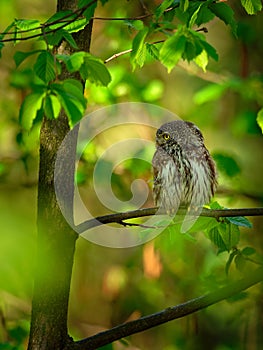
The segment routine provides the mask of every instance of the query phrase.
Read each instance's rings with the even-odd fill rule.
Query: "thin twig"
[[[96,16],[92,18],[95,20],[112,21],[132,21],[144,19],[148,17],[152,17],[153,15],[151,12],[150,14],[146,14],[134,17],[100,17]]]
[[[111,61],[112,60],[117,58],[128,53],[131,53],[133,49],[127,49],[129,50],[125,50],[121,52],[117,53],[106,59],[104,61],[105,64]]]
[[[123,51],[122,51],[118,53],[114,54],[110,57],[104,60],[104,62],[105,64],[119,57],[128,53],[130,53],[134,50],[132,49],[128,49]],[[161,40],[156,41],[148,44],[153,45],[165,42],[167,40],[165,39],[161,39],[163,40]],[[196,30],[196,32],[202,31],[206,33],[208,32],[207,28],[206,27],[202,27],[202,28]]]
[[[21,34],[27,32],[39,30],[43,29],[45,27],[49,27],[56,24],[62,23],[63,24],[59,27],[51,30],[47,30],[44,34],[49,34],[54,33],[59,30],[74,22],[79,18],[80,18],[87,8],[88,8],[94,4],[97,0],[93,0],[88,4],[79,9],[76,10],[55,21],[51,22],[47,22],[37,27],[27,30],[21,31],[17,31],[5,33],[0,33],[0,35],[4,35]],[[31,39],[42,36],[42,31],[41,33],[19,38],[20,41],[23,41]],[[1,39],[0,42],[11,42],[16,40],[18,39],[12,38],[8,38],[6,39]],[[64,21],[64,20],[72,15],[76,15],[77,16],[68,21]]]
[[[53,33],[59,30],[72,23],[82,16],[82,15],[86,9],[94,4],[98,0],[93,0],[88,4],[79,9],[67,14],[61,18],[52,22],[47,22],[37,27],[25,30],[15,31],[5,33],[1,31],[0,36],[9,35],[13,35],[22,34],[33,31],[40,30],[44,27],[49,27],[56,24],[62,23],[62,26],[59,27],[52,30],[46,31],[46,35],[47,34]],[[90,18],[90,20],[116,21],[123,21],[128,20],[132,21],[145,19],[145,18],[154,16],[155,15],[151,13],[133,17],[99,17],[95,16]],[[19,40],[22,41],[28,40],[42,36],[42,33],[37,33],[39,34],[29,35],[30,36],[20,38]],[[16,38],[8,38],[4,39],[1,39],[0,42],[13,42],[17,40]],[[67,18],[75,14],[76,17],[68,21],[63,21]],[[165,13],[169,12],[175,8],[176,6],[167,9],[163,12]]]
[[[130,53],[134,50],[132,49],[128,49],[123,51],[122,51],[113,55],[105,60],[104,61],[105,64],[111,61],[112,60],[117,58],[128,53]],[[165,40],[164,38],[163,40],[159,40],[152,43],[150,43],[150,45],[154,45],[159,43],[163,43]]]

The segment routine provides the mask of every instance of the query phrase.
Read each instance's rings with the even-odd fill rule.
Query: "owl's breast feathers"
[[[178,167],[176,167],[173,158],[169,155],[160,147],[158,147],[154,155],[152,162],[154,178],[153,194],[154,200],[156,205],[161,206],[168,210],[177,210],[180,204],[181,192],[181,176]]]

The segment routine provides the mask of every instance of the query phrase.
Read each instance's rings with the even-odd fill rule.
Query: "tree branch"
[[[69,345],[65,350],[93,350],[117,340],[118,340],[136,333],[141,332],[176,319],[189,315],[228,298],[241,292],[263,280],[263,268],[261,267],[242,279],[200,297],[188,301],[179,305],[168,308],[156,313],[139,318],[139,319],[122,324],[115,327]]]
[[[123,221],[125,220],[156,215],[162,215],[166,214],[165,212],[160,210],[156,207],[151,208],[146,208],[129,211],[127,212],[117,213],[101,216],[85,221],[80,224],[75,226],[76,231],[80,234],[92,228],[105,224],[114,223],[123,224],[128,225]],[[227,209],[215,209],[215,210],[203,208],[201,213],[196,214],[197,216],[212,217],[218,220],[219,218],[226,217],[249,216],[263,216],[263,208],[259,207],[260,208],[249,208]],[[187,214],[187,210],[182,208],[178,210],[177,215],[183,216]],[[194,216],[194,212],[190,214]]]
[[[129,49],[125,50],[115,54],[108,58],[104,60],[104,62],[105,64],[119,57],[128,53],[130,53],[134,50],[132,49]],[[159,40],[151,43],[149,44],[154,45],[159,43],[163,43],[165,40],[164,38],[163,40]]]
[[[87,9],[95,3],[98,1],[96,0],[92,0],[91,2],[84,6],[83,7],[71,12],[72,13],[67,14],[61,18],[52,22],[46,22],[42,24],[39,26],[26,30],[21,30],[10,32],[4,32],[0,33],[0,36],[11,35],[24,34],[22,33],[32,32],[37,30],[41,30],[41,33],[39,33],[19,38],[19,39],[15,37],[5,39],[1,38],[0,43],[7,42],[24,41],[43,36],[43,30],[45,30],[45,35],[49,34],[54,33],[62,29],[75,21],[82,16],[86,9]],[[51,26],[56,24],[60,24],[61,23],[60,27],[48,30],[44,29],[47,28]],[[76,15],[75,17],[68,20],[66,20],[67,18],[73,16],[71,15]],[[93,17],[89,20],[92,21]]]
[[[105,64],[121,56],[132,52],[134,50],[132,49],[129,49],[122,51],[118,53],[114,54],[110,57],[104,60],[104,62]]]
[[[98,0],[93,0],[81,8],[75,10],[58,19],[51,22],[46,22],[36,27],[25,30],[12,31],[8,32],[0,32],[0,36],[22,34],[35,31],[40,30],[46,27],[57,24],[61,23],[61,26],[52,30],[47,30],[46,33],[47,34],[55,33],[57,31],[72,23],[82,16],[85,10],[89,7],[93,5]],[[146,14],[133,17],[91,17],[90,20],[116,21],[125,21],[131,20],[129,21],[141,20],[149,17],[153,17],[155,15],[152,13],[148,13]],[[0,42],[8,42],[23,41],[28,40],[42,36],[42,32],[40,33],[31,35],[26,37],[22,37],[18,39],[16,37],[12,38],[0,39]],[[167,9],[163,12],[165,13],[169,12],[175,8],[176,6]],[[73,19],[65,20],[73,15],[77,15]]]
[[[104,60],[104,62],[105,64],[119,57],[128,53],[130,53],[134,50],[131,48],[117,53]],[[167,40],[165,39],[161,40],[159,40],[151,43],[149,44],[153,45],[165,42]],[[202,31],[206,33],[208,32],[207,28],[205,27],[203,27],[196,30],[196,32],[198,32]]]

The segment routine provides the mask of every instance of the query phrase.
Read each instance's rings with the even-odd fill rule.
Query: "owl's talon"
[[[201,207],[202,206],[190,206],[187,208],[187,212],[188,214],[190,213],[195,214],[199,212]]]

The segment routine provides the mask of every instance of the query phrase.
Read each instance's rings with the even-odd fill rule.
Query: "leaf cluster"
[[[237,248],[240,242],[240,227],[249,229],[252,228],[251,222],[246,218],[242,216],[221,218],[220,221],[214,218],[204,217],[200,216],[188,231],[183,236],[188,240],[195,241],[194,233],[201,232],[214,244],[217,249],[217,255],[227,251],[229,255],[225,268],[226,273],[228,274],[231,264],[234,262],[237,269],[243,272],[247,267],[248,262],[259,265],[263,265],[263,258],[253,247],[246,247],[242,249]],[[167,226],[165,232],[169,234],[171,240],[177,240],[177,235],[181,234],[182,220],[181,216],[175,216],[172,223],[168,225],[167,220],[158,222],[155,224],[158,226],[163,225]],[[211,209],[224,209],[217,202],[213,202],[210,206]],[[184,220],[188,220],[187,215]]]
[[[50,119],[56,119],[59,115],[61,108],[63,108],[72,124],[77,123],[81,118],[86,108],[86,100],[83,94],[83,86],[79,80],[75,79],[67,79],[61,82],[59,78],[62,68],[62,64],[64,64],[69,73],[79,72],[84,82],[87,78],[91,82],[100,85],[106,86],[111,80],[110,74],[104,64],[97,58],[86,52],[78,52],[71,55],[52,54],[51,52],[44,50],[38,50],[29,52],[16,52],[14,58],[17,67],[27,58],[32,55],[36,55],[37,57],[34,65],[32,71],[34,78],[33,84],[31,85],[32,91],[24,100],[21,107],[19,119],[23,128],[28,130],[32,127],[34,120],[38,120],[42,118],[44,114]]]
[[[95,9],[97,5],[97,0],[79,0],[78,5],[78,9],[74,11],[71,10],[59,11],[50,17],[46,22],[42,23],[36,19],[15,19],[0,35],[0,53],[6,42],[12,42],[15,44],[21,41],[37,38],[45,41],[50,44],[59,40],[65,39],[71,44],[77,46],[71,34],[84,28],[85,26],[90,20],[94,14]]]
[[[235,37],[237,33],[237,23],[235,20],[233,11],[229,5],[223,2],[216,2],[212,0],[204,1],[174,1],[168,0],[163,2],[155,8],[150,26],[144,26],[142,22],[136,21],[133,26],[138,32],[133,40],[131,59],[131,63],[134,70],[137,66],[142,67],[148,55],[158,60],[167,68],[169,73],[173,69],[180,59],[187,60],[188,62],[193,61],[205,71],[208,64],[209,58],[218,60],[218,55],[215,48],[208,43],[205,36],[198,31],[207,31],[207,28],[200,28],[200,26],[210,21],[215,17],[221,20],[227,25],[229,25]],[[157,34],[166,36],[163,40],[150,42],[149,39]]]
[[[27,79],[18,87],[31,90],[24,100],[20,108],[19,121],[24,129],[30,130],[34,122],[41,120],[45,116],[50,119],[56,119],[59,115],[61,108],[63,108],[68,117],[71,124],[77,123],[83,115],[86,108],[86,100],[83,94],[83,86],[77,78],[74,78],[74,74],[79,74],[84,82],[87,80],[98,85],[106,86],[110,82],[111,78],[107,69],[101,60],[90,54],[85,52],[70,53],[78,48],[77,44],[72,34],[81,30],[85,27],[93,15],[98,1],[79,0],[79,8],[75,11],[60,11],[51,16],[46,22],[42,24],[37,20],[17,19],[12,22],[0,36],[1,44],[0,49],[3,49],[5,41],[13,41],[15,45],[21,40],[38,37],[44,42],[46,49],[33,50],[25,52],[17,51],[14,56],[14,60],[16,65],[16,70],[29,56],[34,56],[35,60],[32,68],[28,68],[25,74]],[[62,42],[66,42],[69,47],[66,54],[56,54],[53,47],[59,47]],[[62,71],[63,65],[70,74],[71,79],[61,81],[60,76]],[[29,33],[31,35],[23,37]]]
[[[28,52],[16,52],[14,57],[17,69],[28,56],[36,55],[36,61],[30,73],[34,77],[30,87],[33,92],[25,98],[20,111],[20,121],[24,129],[30,129],[34,121],[40,119],[45,115],[49,118],[54,119],[58,117],[61,108],[63,107],[72,125],[81,119],[86,106],[86,102],[83,96],[83,88],[77,80],[71,79],[65,82],[60,82],[59,78],[63,64],[69,73],[80,75],[83,81],[87,80],[98,85],[107,86],[111,79],[109,72],[99,59],[85,52],[73,52],[78,50],[77,44],[72,34],[83,29],[94,16],[94,12],[98,1],[79,0],[77,11],[60,11],[54,14],[44,23],[34,19],[15,19],[0,35],[0,51],[4,46],[5,42],[12,41],[16,44],[20,41],[35,38],[41,39],[46,44],[47,50],[36,50]],[[218,55],[215,48],[207,42],[206,38],[199,30],[207,31],[203,28],[197,29],[203,24],[208,22],[216,17],[231,27],[235,35],[237,27],[233,11],[229,5],[223,2],[216,2],[212,0],[204,1],[195,0],[191,1],[179,1],[166,0],[154,8],[147,26],[142,19],[121,19],[135,34],[133,39],[130,59],[133,69],[144,65],[148,57],[159,60],[170,72],[181,59],[194,62],[205,71],[210,57],[218,61]],[[249,14],[255,13],[261,9],[261,4],[256,0],[240,1]],[[57,47],[63,42],[67,42],[70,48],[69,53],[55,55],[52,48]]]

